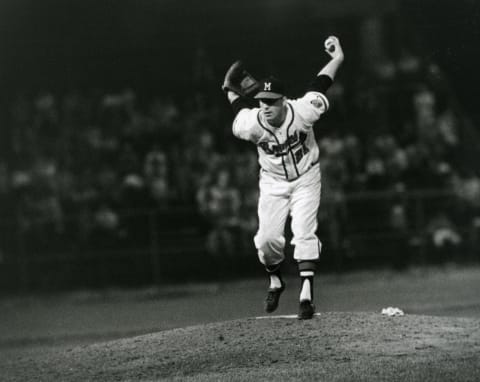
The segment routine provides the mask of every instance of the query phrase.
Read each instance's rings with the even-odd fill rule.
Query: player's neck
[[[268,121],[271,126],[279,128],[277,127],[279,127],[283,124],[286,118],[287,112],[287,108],[285,107],[283,107],[281,111],[276,118],[272,119],[273,120]]]

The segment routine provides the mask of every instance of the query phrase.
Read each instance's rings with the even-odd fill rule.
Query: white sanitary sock
[[[312,300],[311,287],[311,283],[309,278],[304,278],[303,281],[302,288],[300,294],[300,301],[304,300],[308,300],[310,301]]]
[[[280,278],[275,274],[271,274],[270,277],[270,284],[269,288],[273,289],[277,289],[281,288],[282,284]]]
[[[300,301],[305,300],[313,301],[313,285],[314,271],[312,270],[302,270],[301,272],[300,270],[300,275],[302,282],[301,290],[300,295]]]

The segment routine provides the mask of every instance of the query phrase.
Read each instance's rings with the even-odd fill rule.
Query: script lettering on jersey
[[[276,144],[269,142],[262,142],[258,144],[262,149],[266,153],[270,155],[281,156],[288,155],[289,151],[301,145],[301,148],[295,152],[296,161],[298,162],[304,154],[308,152],[308,148],[304,144],[308,134],[301,132],[299,135],[298,132],[294,132],[294,134],[289,136],[284,143]],[[297,153],[301,150],[301,156]],[[297,161],[297,157],[299,158]]]

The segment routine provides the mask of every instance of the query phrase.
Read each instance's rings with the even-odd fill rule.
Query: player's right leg
[[[260,182],[260,193],[258,206],[259,228],[254,240],[260,262],[264,265],[269,277],[269,286],[265,303],[265,310],[270,313],[277,309],[280,296],[286,286],[281,277],[280,271],[280,267],[285,257],[284,254],[285,240],[284,233],[286,220],[289,212],[288,187],[283,188],[281,183],[269,177],[262,176]]]
[[[264,308],[267,313],[270,313],[276,310],[278,306],[280,297],[285,288],[286,285],[282,278],[280,270],[280,264],[273,268],[265,267],[269,277],[269,286],[264,304]]]

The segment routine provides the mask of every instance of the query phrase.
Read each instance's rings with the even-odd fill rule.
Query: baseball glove
[[[222,87],[222,90],[226,92],[229,90],[234,92],[241,96],[247,97],[251,97],[258,92],[259,88],[259,84],[257,80],[249,73],[245,69],[241,61],[236,61],[231,65],[226,74],[224,80]]]

